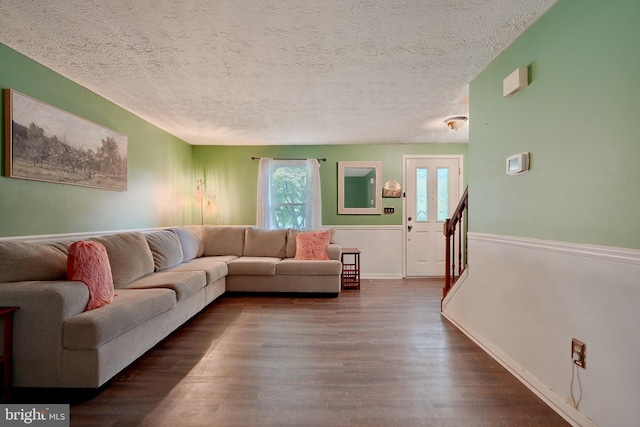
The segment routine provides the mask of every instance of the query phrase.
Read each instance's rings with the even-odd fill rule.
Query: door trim
[[[402,274],[405,279],[407,276],[407,219],[406,210],[407,212],[406,199],[407,171],[406,164],[408,159],[428,159],[432,160],[437,159],[458,159],[460,171],[459,176],[459,194],[462,195],[464,188],[464,155],[415,155],[409,154],[402,156],[402,187],[403,191],[402,198],[402,225],[403,229],[402,234],[403,239],[402,266]]]

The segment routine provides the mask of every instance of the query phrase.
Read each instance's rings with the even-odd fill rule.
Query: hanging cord
[[[574,362],[579,359],[579,355],[577,353],[573,353],[571,362],[572,366],[572,372],[570,392],[572,401],[571,403],[574,408],[577,409],[579,408],[579,405],[582,399],[582,388],[578,371],[579,367]],[[576,401],[574,394],[574,381],[577,377],[577,384],[579,393],[579,397]]]

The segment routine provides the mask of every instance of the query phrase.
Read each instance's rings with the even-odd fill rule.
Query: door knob
[[[412,225],[408,225],[408,231],[410,232],[412,229]]]
[[[412,217],[408,217],[408,221],[411,221],[412,219]]]

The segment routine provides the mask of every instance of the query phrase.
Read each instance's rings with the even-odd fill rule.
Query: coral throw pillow
[[[95,309],[108,304],[113,300],[114,294],[114,285],[110,266],[107,251],[105,247],[102,243],[95,241],[76,241],[69,248],[67,263],[67,276],[68,280],[81,281],[88,287],[90,296],[85,311]]]
[[[328,260],[327,251],[327,247],[329,246],[330,238],[330,233],[327,229],[326,231],[312,232],[301,232],[296,235],[296,254],[294,258],[296,260]]]

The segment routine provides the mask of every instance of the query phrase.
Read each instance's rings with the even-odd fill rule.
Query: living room
[[[329,160],[321,166],[324,224],[349,230],[362,228],[367,234],[383,233],[380,242],[402,237],[402,199],[384,199],[396,212],[388,216],[341,216],[336,213],[336,162],[351,160],[382,161],[383,180],[402,180],[402,155],[463,155],[465,177],[470,189],[469,269],[444,304],[442,313],[553,406],[583,425],[632,425],[639,416],[640,377],[633,369],[640,345],[633,337],[638,320],[640,256],[640,224],[636,218],[640,206],[638,158],[640,154],[636,75],[640,69],[639,32],[640,6],[633,0],[600,3],[560,0],[469,83],[470,100],[469,143],[429,144],[313,145],[193,146],[5,45],[0,45],[0,88],[17,91],[127,135],[129,148],[128,191],[120,192],[0,177],[1,218],[0,235],[7,239],[44,235],[80,235],[106,231],[139,230],[200,223],[200,212],[192,206],[195,180],[206,178],[206,191],[216,197],[217,209],[204,220],[212,224],[255,224],[257,165],[250,157],[325,157]],[[574,337],[587,344],[587,367],[581,374],[583,400],[578,410],[567,403],[573,370],[568,346]],[[502,80],[521,65],[529,68],[530,86],[512,98],[502,98]],[[507,176],[504,171],[505,158],[520,151],[531,153],[531,171],[521,176]],[[362,275],[372,277],[401,277],[401,256],[393,254],[395,261],[388,271],[381,265],[367,264]]]

